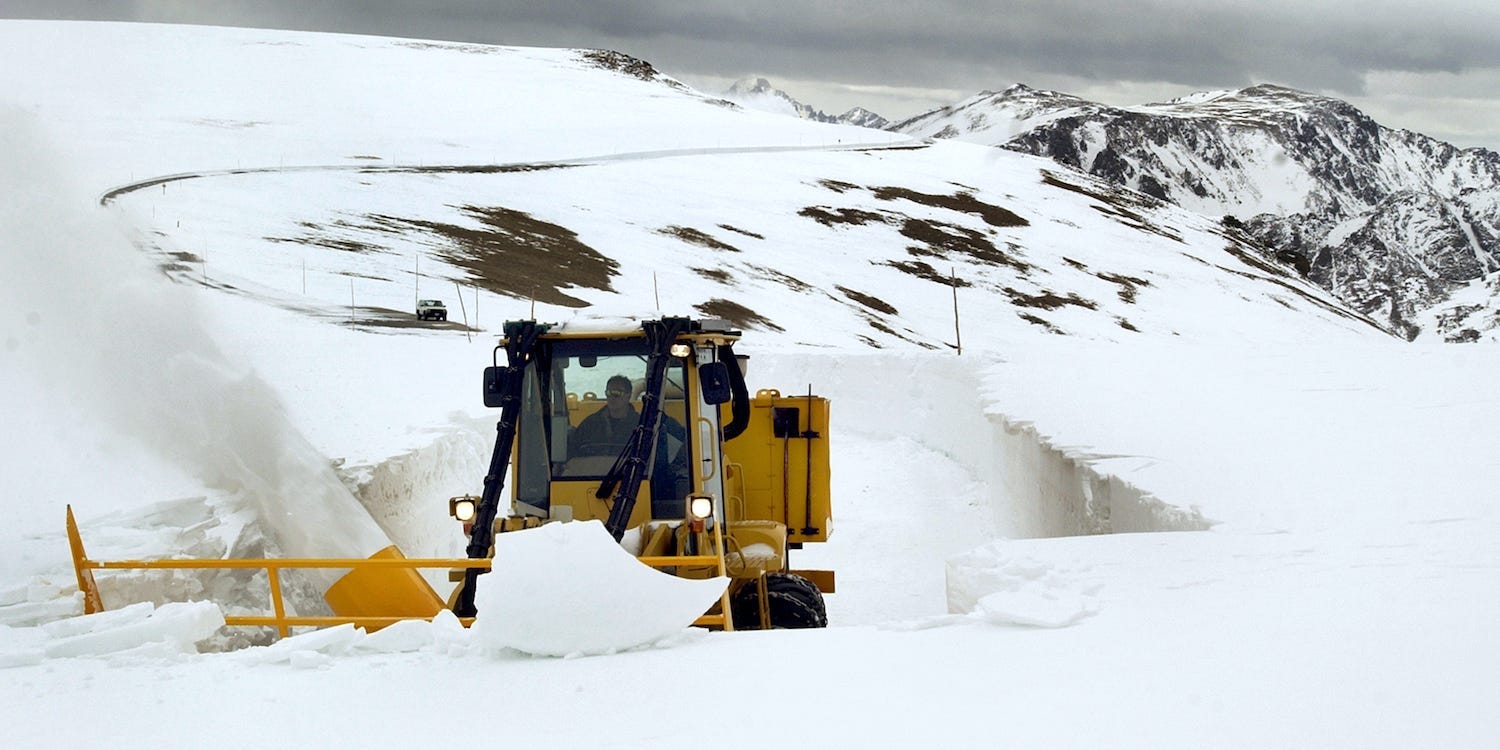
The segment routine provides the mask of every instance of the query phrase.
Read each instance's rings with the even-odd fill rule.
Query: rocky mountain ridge
[[[960,139],[1048,157],[1111,182],[1225,221],[1265,244],[1268,254],[1300,259],[1309,277],[1406,338],[1435,334],[1456,342],[1500,337],[1500,318],[1493,304],[1456,304],[1471,286],[1483,287],[1500,268],[1500,155],[1485,149],[1460,149],[1420,134],[1382,126],[1346,101],[1270,85],[1195,94],[1166,102],[1132,107],[1115,107],[1017,84],[1001,92],[982,92],[965,100],[889,126],[891,130],[922,137]]]

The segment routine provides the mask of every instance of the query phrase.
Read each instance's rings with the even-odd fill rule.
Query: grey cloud
[[[1219,2],[1169,0],[1105,3],[1094,0],[929,0],[925,2],[853,1],[634,0],[628,3],[605,0],[429,0],[423,3],[389,0],[236,0],[208,3],[179,0],[96,1],[66,0],[8,0],[0,15],[205,23],[408,36],[500,44],[613,48],[649,60],[666,72],[683,77],[733,77],[752,72],[793,79],[869,85],[975,91],[1020,81],[1047,86],[1049,80],[1097,82],[1154,82],[1193,88],[1235,87],[1263,81],[1357,96],[1369,71],[1453,72],[1500,67],[1500,13],[1469,2],[1435,0],[1418,9],[1392,0],[1366,0],[1360,4],[1286,0]]]

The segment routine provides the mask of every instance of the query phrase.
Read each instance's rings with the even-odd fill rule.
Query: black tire
[[[795,574],[773,573],[766,576],[767,600],[771,629],[816,628],[827,627],[826,606],[821,593],[809,580]],[[737,629],[760,629],[759,590],[752,580],[743,585],[731,600],[732,616]]]
[[[826,625],[826,607],[822,593],[813,582],[799,575],[788,573],[773,573],[767,575],[767,591],[781,591],[789,593],[793,593],[809,601],[819,611],[825,613],[824,617]]]

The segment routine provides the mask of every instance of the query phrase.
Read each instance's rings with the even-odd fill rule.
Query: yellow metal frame
[[[84,614],[94,614],[105,610],[94,575],[97,570],[166,569],[259,569],[267,571],[273,615],[269,616],[225,615],[225,625],[275,627],[282,638],[290,635],[290,627],[301,626],[324,627],[345,624],[378,628],[404,620],[417,619],[431,620],[433,616],[298,616],[286,615],[279,572],[284,569],[347,569],[358,570],[404,568],[412,569],[462,567],[488,570],[492,567],[490,559],[402,558],[367,559],[313,558],[165,559],[151,560],[95,561],[86,556],[70,504],[67,509],[67,531],[79,588],[84,594]],[[459,618],[465,626],[472,624],[473,618]]]
[[[722,522],[715,522],[714,527],[715,554],[703,555],[661,556],[642,556],[637,558],[640,562],[658,569],[666,567],[679,566],[687,567],[698,566],[710,566],[717,569],[719,577],[729,577],[723,552],[725,543]],[[726,585],[725,590],[720,596],[719,614],[705,614],[694,620],[693,625],[703,627],[717,627],[725,631],[733,631],[734,627],[730,603],[730,587]]]
[[[275,627],[280,637],[289,637],[291,627],[303,626],[324,627],[347,624],[368,628],[380,628],[405,620],[432,620],[434,616],[298,616],[286,614],[279,572],[284,569],[340,569],[363,570],[401,568],[414,569],[439,568],[492,569],[492,559],[406,558],[396,557],[351,559],[331,558],[178,559],[99,561],[88,559],[70,504],[66,512],[66,528],[79,588],[84,593],[84,615],[106,611],[93,572],[102,570],[169,569],[258,569],[267,571],[273,615],[225,615],[225,624],[231,626]],[[657,568],[684,565],[712,565],[725,575],[724,561],[721,555],[641,557],[639,561]],[[721,597],[720,613],[700,616],[692,625],[733,630],[727,589]],[[723,550],[723,537],[716,524],[717,549]],[[472,625],[474,618],[458,618],[465,627]]]

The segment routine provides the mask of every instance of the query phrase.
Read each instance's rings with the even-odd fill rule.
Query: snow
[[[642,566],[609,535],[602,523],[597,520],[565,524],[550,524],[534,529],[497,536],[492,569],[476,592],[476,606],[480,614],[474,626],[474,639],[483,646],[545,656],[594,655],[639,647],[673,636],[717,601],[728,585],[726,577],[692,581]]]
[[[1066,627],[1094,614],[1092,595],[1095,589],[1081,588],[1065,573],[1056,570],[1048,563],[1017,555],[1002,542],[995,542],[948,559],[947,567],[948,600],[951,610],[976,613],[984,622],[1041,627]]]
[[[718,108],[694,93],[582,65],[570,51],[436,46],[358,37],[205,28],[0,21],[0,372],[0,508],[0,710],[10,747],[421,746],[457,723],[522,746],[639,747],[713,739],[724,747],[832,746],[1481,748],[1493,746],[1500,566],[1494,348],[1401,343],[1346,315],[1325,294],[1233,261],[1211,218],[1133,208],[1162,233],[1129,228],[1096,199],[1041,185],[1038,160],[950,142],[917,151],[850,151],[860,132]],[[496,417],[476,402],[500,321],[528,316],[532,301],[483,291],[477,331],[348,325],[350,278],[363,305],[408,313],[417,291],[407,268],[421,251],[423,297],[466,278],[418,239],[366,254],[265,240],[376,213],[458,224],[460,205],[508,206],[572,229],[621,265],[609,289],[568,287],[597,319],[683,312],[712,295],[736,300],[785,328],[748,327],[749,385],[830,397],[835,535],[792,555],[792,566],[837,569],[828,630],[714,633],[680,627],[685,614],[629,607],[605,572],[659,573],[610,563],[587,525],[548,527],[522,540],[591,550],[567,584],[577,617],[484,621],[504,589],[481,587],[480,625],[466,631],[451,615],[368,633],[344,626],[274,640],[211,628],[222,614],[268,610],[264,578],[98,575],[109,612],[83,618],[61,525],[71,503],[91,557],[362,555],[392,540],[410,556],[453,556],[462,550],[445,498],[479,489]],[[950,195],[956,183],[1031,220],[990,234],[1040,269],[1024,274],[925,255],[939,272],[962,269],[963,355],[953,350],[952,288],[890,269],[912,243],[890,226],[823,227],[796,214],[802,206],[852,206],[984,229],[934,207],[830,192],[819,179]],[[492,164],[610,156],[593,166],[486,175],[315,170],[201,177],[128,193],[101,209],[106,190],[163,175],[288,164]],[[1097,308],[1030,309],[1066,336],[1018,318],[1004,289],[1086,296]],[[739,249],[713,256],[656,230],[694,226]],[[859,290],[900,310],[878,319],[836,289]],[[169,278],[155,265],[177,252],[207,260]],[[296,606],[316,605],[318,581],[288,583]],[[570,321],[575,309],[538,301],[539,319]],[[708,591],[671,592],[683,612],[700,609]],[[728,292],[687,267],[733,271]],[[1136,299],[1100,275],[1137,278]]]
[[[50,623],[40,627],[51,637],[43,649],[47,658],[58,658],[116,654],[158,643],[174,653],[195,653],[195,643],[208,637],[224,625],[224,619],[217,606],[210,602],[167,603],[157,608],[148,603],[139,603],[120,610]]]

